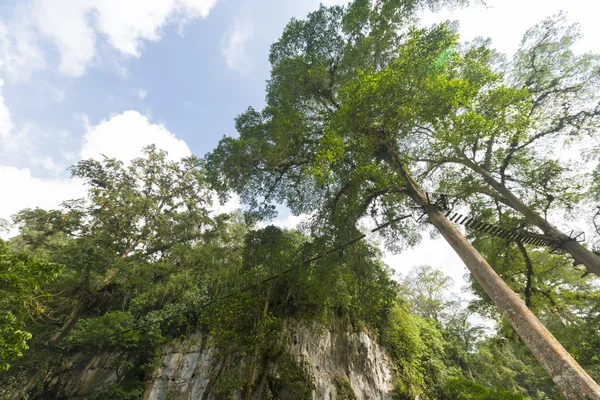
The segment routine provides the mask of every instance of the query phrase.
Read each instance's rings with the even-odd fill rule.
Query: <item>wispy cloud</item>
[[[75,77],[83,75],[89,66],[97,62],[100,56],[98,50],[100,43],[122,55],[127,56],[140,57],[144,41],[158,41],[161,36],[161,29],[168,24],[182,24],[195,18],[205,18],[218,0],[89,0],[85,1],[73,0],[26,0],[15,3],[14,8],[10,10],[11,16],[0,16],[0,65],[7,79],[16,80],[27,79],[32,72],[45,68],[55,52],[58,56],[58,70],[65,75]]]
[[[140,89],[136,94],[139,100],[144,100],[147,96],[147,91],[144,89]]]
[[[223,45],[221,49],[221,53],[225,59],[227,65],[230,70],[234,70],[242,73],[247,72],[250,68],[250,59],[247,53],[246,45],[253,35],[254,27],[249,18],[237,18],[232,27],[226,34],[223,39]]]
[[[4,140],[8,137],[11,132],[13,128],[13,124],[11,114],[9,109],[6,105],[3,97],[1,92],[4,82],[0,79],[0,139]]]
[[[3,86],[4,82],[0,79],[0,142],[3,144],[0,147],[0,159],[14,158],[31,150],[32,146],[31,139],[31,128],[30,124],[25,124],[19,129],[16,127],[10,110],[6,104],[3,96],[1,90]]]

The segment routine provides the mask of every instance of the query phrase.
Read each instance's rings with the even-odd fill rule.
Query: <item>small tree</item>
[[[25,329],[27,320],[35,320],[45,315],[45,304],[50,298],[50,294],[42,287],[58,276],[60,270],[60,266],[29,255],[11,251],[6,242],[0,240],[0,372],[10,369],[10,363],[23,356],[23,351],[28,349],[27,341],[33,336]]]
[[[412,269],[400,282],[400,293],[404,298],[408,299],[411,311],[416,313],[425,318],[430,318],[438,322],[442,322],[444,310],[448,308],[448,302],[443,298],[447,291],[453,284],[453,280],[448,276],[444,275],[442,271],[428,266],[419,266]]]

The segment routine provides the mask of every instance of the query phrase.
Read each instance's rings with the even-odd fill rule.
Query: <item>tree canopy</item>
[[[597,280],[573,268],[573,259],[595,273],[595,255],[549,222],[584,205],[595,212],[600,190],[599,170],[581,177],[555,150],[579,145],[594,157],[592,139],[598,130],[600,58],[592,53],[578,55],[571,49],[580,33],[559,14],[530,29],[512,61],[495,51],[488,39],[461,44],[455,24],[447,22],[426,28],[415,27],[415,10],[461,1],[356,0],[345,6],[321,7],[302,20],[292,19],[270,51],[271,72],[264,110],[249,109],[236,118],[237,138],[225,137],[204,160],[193,156],[174,161],[152,145],[129,164],[114,159],[82,160],[71,168],[72,175],[84,181],[87,197],[66,201],[56,210],[24,209],[13,217],[19,234],[0,245],[0,371],[7,371],[0,383],[31,376],[20,388],[23,395],[53,396],[54,371],[69,370],[73,354],[115,351],[127,356],[118,380],[103,393],[104,398],[141,398],[166,341],[199,332],[209,337],[222,372],[209,384],[216,397],[257,397],[270,361],[281,369],[267,380],[272,399],[284,393],[296,399],[311,397],[311,380],[282,344],[286,326],[295,321],[315,321],[328,328],[367,332],[384,347],[395,367],[394,399],[499,399],[598,398],[600,327]],[[382,250],[368,241],[355,240],[366,218],[382,223],[396,220],[380,233],[389,249],[399,251],[418,242],[424,229],[440,233],[470,269],[474,298],[466,308],[446,298],[451,282],[441,266],[420,266],[398,282],[382,260]],[[425,191],[449,193],[451,203],[481,220],[515,229],[526,229],[551,241],[565,254],[468,229],[466,239]],[[279,204],[309,217],[305,230],[287,230],[268,224]],[[248,207],[247,213],[214,214],[211,203],[216,194],[224,200],[234,191]],[[497,323],[493,333],[473,321],[474,312]],[[244,365],[241,369],[228,368],[237,361]]]
[[[357,228],[362,217],[389,220],[419,208],[428,218],[394,223],[387,242],[397,249],[417,242],[419,223],[430,222],[457,252],[485,291],[553,377],[560,377],[567,368],[577,377],[583,370],[573,361],[571,366],[555,364],[547,355],[557,349],[555,361],[572,359],[517,296],[426,195],[424,189],[447,191],[464,200],[463,204],[490,218],[511,214],[521,228],[535,226],[557,247],[567,251],[590,272],[600,273],[600,258],[547,221],[551,205],[569,209],[583,198],[577,184],[568,185],[568,169],[539,142],[553,138],[566,146],[572,138],[592,133],[597,127],[598,55],[575,56],[571,50],[576,34],[557,16],[528,31],[513,63],[506,64],[485,39],[462,45],[452,24],[444,23],[428,28],[413,27],[408,19],[400,21],[395,17],[402,14],[402,3],[358,1],[346,7],[322,7],[302,21],[292,21],[271,49],[272,76],[267,85],[266,107],[261,111],[250,108],[235,120],[239,138],[224,138],[208,157],[209,179],[220,191],[235,190],[250,207],[250,213],[262,217],[273,217],[275,203],[282,203],[298,214],[310,214],[312,232],[340,240]],[[600,389],[584,372],[579,383],[567,384],[557,378],[566,396],[600,396]],[[526,295],[531,300],[531,284]],[[382,25],[396,28],[381,30]]]
[[[24,351],[28,349],[27,341],[31,339],[32,334],[25,329],[28,323],[42,319],[46,314],[46,303],[50,300],[50,296],[45,287],[59,275],[61,267],[57,264],[49,262],[26,253],[13,252],[5,242],[0,239],[0,372],[7,370],[12,362],[22,356]]]

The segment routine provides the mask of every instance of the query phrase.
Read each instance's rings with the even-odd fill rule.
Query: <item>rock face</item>
[[[167,346],[163,352],[161,364],[154,379],[150,384],[148,389],[144,395],[144,399],[160,400],[173,399],[204,399],[209,398],[210,391],[217,379],[219,379],[224,368],[224,362],[213,355],[214,351],[211,347],[205,346],[205,338],[201,335],[194,335],[189,338]]]
[[[344,330],[326,330],[315,325],[296,324],[286,326],[284,331],[285,349],[296,364],[304,371],[314,399],[325,399],[330,400],[350,398],[376,400],[390,399],[393,388],[393,364],[377,343],[366,332],[350,333]],[[219,377],[227,366],[227,361],[215,359],[212,348],[203,346],[201,337],[197,336],[166,348],[161,366],[154,381],[145,394],[144,399],[151,400],[184,399],[214,399],[214,394],[210,393],[215,377]],[[273,393],[273,385],[268,384],[281,377],[283,368],[278,359],[267,362],[262,379],[260,379],[252,399],[281,398],[297,398],[291,394],[285,395],[286,388],[280,388],[277,393]]]
[[[210,400],[224,398],[261,400],[266,399],[298,399],[305,398],[335,400],[340,399],[390,399],[394,384],[393,364],[380,346],[365,332],[350,332],[341,326],[329,330],[316,324],[287,321],[282,331],[281,345],[272,355],[261,359],[252,392],[243,391],[243,383],[248,375],[246,361],[226,352],[220,352],[211,346],[209,338],[198,334],[172,343],[163,350],[160,363],[143,395],[143,400]],[[89,399],[96,398],[120,378],[127,363],[118,354],[107,354],[83,359],[75,359],[69,373],[51,379],[49,385],[57,398],[72,399]]]
[[[298,363],[306,369],[315,388],[313,398],[320,399],[336,399],[340,397],[340,389],[348,382],[357,399],[391,399],[391,392],[393,388],[393,364],[381,348],[366,332],[352,333],[341,330],[319,332],[314,326],[297,325],[287,332],[287,347]]]

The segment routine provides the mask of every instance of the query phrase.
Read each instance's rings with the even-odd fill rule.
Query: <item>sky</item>
[[[290,18],[302,18],[320,5],[317,0],[0,0],[0,218],[6,219],[24,207],[54,208],[64,200],[81,197],[85,194],[81,181],[70,179],[67,168],[82,159],[108,156],[127,161],[139,155],[142,147],[154,143],[176,159],[191,154],[202,156],[214,148],[222,136],[235,136],[234,118],[250,106],[260,109],[264,104],[265,82],[269,77],[268,55],[270,44],[276,41]],[[477,36],[491,37],[495,48],[511,56],[526,30],[546,17],[564,9],[570,22],[579,22],[584,36],[576,50],[600,52],[600,26],[596,19],[600,6],[589,0],[487,0],[486,4],[458,10],[422,13],[420,25],[429,25],[448,19],[459,20],[461,39],[467,41]],[[405,273],[413,266],[425,264],[440,268],[455,279],[457,292],[463,284],[466,268],[445,242],[425,238],[420,246],[398,255],[386,254],[387,263],[398,272]],[[299,218],[283,213],[276,222],[281,226],[292,227]],[[346,3],[342,1],[329,0],[325,4]]]

